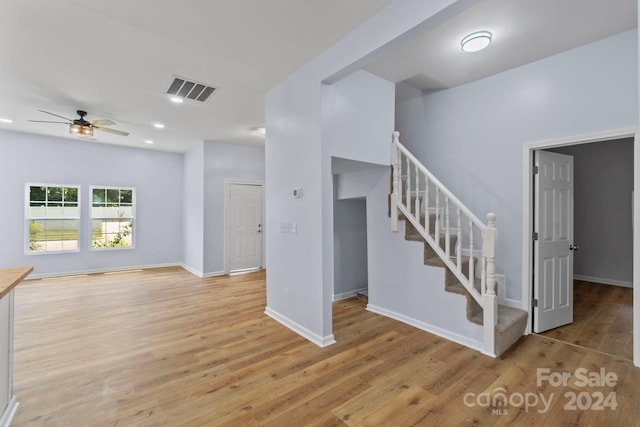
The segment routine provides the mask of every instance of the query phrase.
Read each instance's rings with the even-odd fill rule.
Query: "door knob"
[[[571,244],[569,249],[573,251],[578,251],[579,247],[577,246],[579,245]]]

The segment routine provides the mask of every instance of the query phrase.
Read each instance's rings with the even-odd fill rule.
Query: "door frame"
[[[265,213],[265,202],[264,181],[253,180],[224,179],[224,220],[223,227],[224,255],[224,274],[230,274],[229,255],[229,233],[228,228],[230,224],[229,221],[229,205],[228,201],[230,196],[230,185],[249,185],[262,187],[262,220],[261,218],[262,230],[261,267],[264,269],[266,257],[266,249],[265,238],[266,234]]]
[[[524,144],[522,152],[522,169],[523,173],[522,186],[523,203],[522,210],[522,309],[528,312],[528,319],[525,334],[532,333],[532,309],[531,304],[533,283],[532,279],[533,269],[533,217],[532,213],[534,182],[533,177],[534,151],[553,148],[634,137],[634,170],[633,174],[634,188],[640,188],[640,133],[637,127],[631,127],[600,132],[596,132],[557,139],[538,141]],[[640,367],[640,256],[633,256],[633,365]],[[640,254],[640,227],[633,226],[633,254]],[[633,224],[640,224],[640,199],[633,199]]]

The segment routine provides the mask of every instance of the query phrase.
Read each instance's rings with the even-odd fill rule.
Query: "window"
[[[27,192],[27,253],[78,251],[78,236],[80,212],[79,207],[79,187],[73,186],[37,185],[27,184],[26,188]]]
[[[92,248],[97,249],[116,248],[133,247],[134,223],[134,216],[135,208],[134,204],[135,192],[133,188],[91,187],[92,199],[91,218],[92,240]]]

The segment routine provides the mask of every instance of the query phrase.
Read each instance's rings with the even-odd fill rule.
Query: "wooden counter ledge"
[[[34,270],[32,266],[24,266],[22,267],[6,268],[0,269],[0,299],[4,297],[18,284],[30,273]]]

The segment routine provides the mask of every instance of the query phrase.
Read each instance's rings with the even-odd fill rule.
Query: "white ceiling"
[[[117,123],[113,128],[130,132],[128,138],[96,131],[93,137],[102,142],[181,152],[204,140],[262,144],[265,138],[254,133],[253,129],[264,124],[264,93],[370,17],[392,0],[124,0],[2,0],[0,10],[0,118],[13,119],[13,124],[0,124],[0,128],[69,138],[68,127],[60,124],[28,123],[27,119],[58,120],[36,110],[43,109],[75,120],[77,108],[87,110],[89,120],[107,118]],[[206,103],[186,102],[180,105],[171,104],[165,94],[173,75],[185,77],[220,88]],[[166,126],[162,131],[152,128],[153,122],[163,122]],[[144,144],[147,139],[155,141],[153,145]]]
[[[0,15],[0,118],[12,118],[13,124],[0,124],[0,128],[70,138],[67,127],[59,124],[29,123],[27,119],[50,120],[55,118],[36,111],[41,108],[74,119],[77,108],[87,110],[89,119],[109,118],[118,124],[112,127],[130,132],[128,138],[95,131],[94,137],[101,142],[181,152],[203,140],[263,144],[264,138],[252,130],[264,124],[264,93],[359,25],[393,0],[110,0],[3,0]],[[439,89],[473,81],[637,26],[637,0],[484,0],[445,23],[409,41],[368,65],[365,69],[395,82],[406,81],[423,89]],[[169,102],[165,92],[174,74],[220,88],[205,104],[189,101],[177,106]],[[493,31],[494,43],[485,51],[465,55],[459,48],[460,38],[475,30]],[[154,121],[167,125],[162,131],[152,128]],[[146,145],[143,140],[154,140],[154,145]]]
[[[455,86],[473,81],[601,39],[637,27],[637,0],[484,0],[437,27],[406,42],[400,47],[379,58],[365,68],[369,71],[396,83],[404,81],[423,90],[436,90]],[[485,50],[472,53],[462,52],[460,45],[461,39],[473,31],[489,30],[493,35],[492,44]]]

